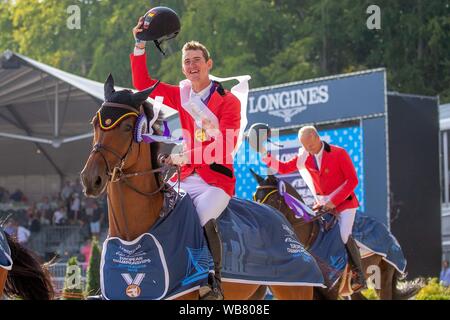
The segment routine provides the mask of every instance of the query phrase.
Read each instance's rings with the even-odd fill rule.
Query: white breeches
[[[223,190],[217,187],[207,184],[199,175],[194,173],[180,183],[180,188],[187,192],[192,199],[200,220],[202,227],[211,219],[217,219],[225,209],[227,206],[231,197]],[[170,182],[171,185],[174,185],[174,182]],[[177,186],[176,184],[175,189],[176,191]]]
[[[352,230],[355,218],[356,210],[358,209],[354,208],[350,208],[352,209],[347,209],[341,212],[338,216],[338,220],[340,231],[341,238],[344,244],[346,244],[348,240],[348,237],[352,234]]]

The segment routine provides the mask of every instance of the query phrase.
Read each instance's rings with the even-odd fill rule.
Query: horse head
[[[158,84],[158,83],[148,89],[135,93],[129,90],[125,90],[115,91],[113,78],[110,74],[104,85],[104,102],[92,120],[94,133],[93,142],[93,148],[85,165],[81,173],[81,179],[86,196],[96,197],[102,194],[105,190],[108,183],[116,178],[117,174],[134,166],[138,161],[141,150],[140,144],[136,139],[136,134],[137,130],[147,130],[140,125],[142,118],[149,119],[153,119],[153,111],[150,105],[146,100]],[[161,124],[155,123],[155,127]],[[156,128],[153,129],[159,133]],[[151,163],[155,166],[157,163]],[[152,154],[152,162],[154,157]]]
[[[253,195],[253,200],[257,202],[271,206],[279,211],[285,215],[288,220],[296,221],[303,220],[301,219],[295,218],[295,214],[288,206],[285,202],[284,197],[280,193],[280,180],[274,175],[270,174],[265,178],[259,175],[251,169],[250,170],[253,176],[258,183],[257,189]],[[284,191],[303,202],[303,200],[301,196],[295,189],[292,185],[284,181],[283,180],[283,185]]]

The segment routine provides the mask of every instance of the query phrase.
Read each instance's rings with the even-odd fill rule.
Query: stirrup
[[[212,288],[208,285],[206,286],[202,286],[199,290],[199,299],[202,300],[224,300],[223,294],[222,293],[220,289],[216,288]]]
[[[224,297],[223,292],[221,286],[221,281],[211,274],[209,274],[208,280],[208,284],[201,287],[200,286],[199,292],[199,296],[200,300],[224,300]]]
[[[354,270],[352,270],[351,282],[350,283],[352,289],[354,293],[357,293],[367,288],[367,286],[365,278],[360,278],[363,276],[358,271]]]

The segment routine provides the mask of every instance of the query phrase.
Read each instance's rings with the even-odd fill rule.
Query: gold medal
[[[202,142],[206,141],[207,137],[206,135],[206,131],[203,129],[196,129],[195,132],[195,139],[200,142]]]
[[[130,284],[126,289],[126,294],[131,298],[136,298],[140,296],[141,292],[141,290],[139,286],[135,284]]]

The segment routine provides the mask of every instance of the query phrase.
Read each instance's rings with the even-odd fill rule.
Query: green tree
[[[381,0],[376,3],[381,9],[381,30],[369,30],[366,26],[367,15],[366,8],[373,3],[368,0],[256,0],[252,1],[232,0],[175,0],[159,1],[137,0],[132,2],[112,0],[95,1],[91,0],[2,0],[0,4],[0,50],[10,49],[56,67],[102,82],[109,73],[113,73],[118,85],[131,87],[129,56],[133,49],[133,40],[131,32],[139,17],[152,7],[163,5],[173,8],[181,16],[181,31],[178,37],[163,44],[169,55],[163,57],[150,42],[147,46],[148,65],[152,76],[166,82],[177,84],[182,78],[180,50],[186,41],[197,40],[205,44],[211,52],[214,62],[212,73],[218,76],[248,74],[252,75],[251,88],[371,68],[387,67],[389,90],[430,95],[441,95],[441,102],[450,102],[450,7],[447,0]],[[81,29],[71,29],[66,26],[70,14],[67,10],[71,4],[80,7]]]
[[[100,271],[101,253],[98,241],[97,239],[93,239],[91,246],[91,255],[87,271],[86,284],[86,296],[91,295],[97,295],[100,291]]]
[[[107,0],[102,3],[110,12],[106,15],[104,19],[98,19],[95,24],[101,23],[102,27],[95,30],[94,33],[98,39],[91,53],[93,56],[93,63],[88,76],[99,81],[104,81],[109,73],[113,73],[116,83],[123,86],[131,87],[131,71],[129,59],[129,55],[133,52],[134,42],[132,31],[137,22],[139,17],[144,15],[146,11],[155,6],[164,5],[174,9],[177,13],[182,14],[184,6],[184,1],[176,0],[165,1],[163,5],[160,1],[152,1],[140,0],[131,2]],[[159,66],[163,58],[151,42],[147,44],[147,54],[152,58],[152,66]],[[169,48],[169,53],[172,52]]]
[[[17,49],[15,44],[13,40],[12,33],[13,28],[12,23],[11,0],[5,1],[0,1],[0,53],[8,49],[13,50]]]

